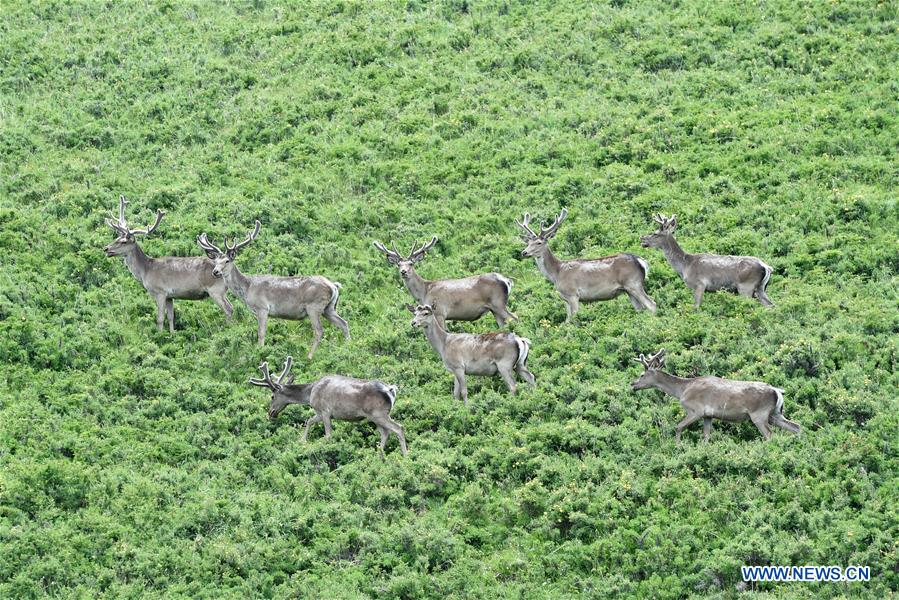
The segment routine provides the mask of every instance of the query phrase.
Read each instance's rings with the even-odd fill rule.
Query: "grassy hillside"
[[[531,2],[281,3],[73,3],[60,1],[0,5],[0,597],[385,597],[734,596],[744,564],[871,565],[873,578],[866,584],[762,584],[771,597],[886,597],[899,588],[899,361],[896,65],[899,11],[895,2]],[[255,346],[255,319],[239,302],[231,325],[211,302],[176,302],[176,333],[155,330],[155,304],[121,262],[103,255],[119,193],[127,195],[132,226],[145,226],[158,208],[169,214],[143,246],[149,255],[199,255],[196,234],[240,235],[260,218],[263,232],[237,261],[244,272],[324,275],[343,284],[340,313],[350,321],[351,342],[330,325],[313,363],[302,360],[312,338],[308,322],[269,321],[267,347]],[[418,270],[428,278],[497,270],[514,279],[512,330],[533,340],[530,364],[539,385],[510,398],[500,379],[470,378],[471,413],[452,399],[452,379],[401,305],[409,299],[397,273],[370,245],[375,238],[406,246],[433,235],[441,240]],[[309,409],[294,406],[269,423],[266,391],[245,384],[262,360],[278,364],[293,353],[298,381],[338,372],[400,384],[394,417],[404,425],[411,453],[403,459],[393,437],[382,463],[373,426],[338,422],[331,440],[314,428],[307,445],[298,440]],[[711,442],[703,445],[698,424],[675,446],[674,425],[684,415],[675,399],[629,389],[640,370],[632,357],[665,346],[671,372],[764,380],[786,390],[786,414],[805,428],[799,437],[779,431],[766,444],[750,424],[715,424]],[[563,258],[633,251],[651,262],[647,291],[660,306],[657,316],[634,312],[626,298],[582,307],[577,324],[564,324],[565,306],[522,249],[513,220],[527,210],[547,220],[564,206],[571,212],[551,246]],[[676,213],[685,250],[758,255],[776,269],[768,290],[774,309],[724,293],[707,294],[701,310],[658,250],[639,248],[654,212]],[[490,331],[496,324],[485,319],[455,330]]]

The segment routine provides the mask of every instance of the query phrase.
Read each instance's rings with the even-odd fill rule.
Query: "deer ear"
[[[415,306],[414,306],[410,304],[405,304],[405,307],[410,313],[415,314],[416,310]]]

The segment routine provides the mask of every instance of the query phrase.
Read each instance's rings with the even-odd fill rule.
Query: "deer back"
[[[707,289],[731,289],[743,285],[756,285],[764,279],[771,269],[758,258],[749,256],[739,256],[708,254],[689,254],[687,258],[687,264],[684,274],[684,279],[689,283],[703,283]]]
[[[377,381],[360,379],[337,375],[331,375],[318,380],[312,389],[310,403],[317,412],[328,412],[334,419],[353,420],[367,418],[376,413],[389,413],[396,399],[396,388]]]
[[[495,332],[497,333],[473,334],[463,333],[447,335],[444,357],[445,362],[449,364],[471,364],[482,361],[497,362],[511,361],[512,365],[517,360],[519,352],[519,345],[517,336],[508,332]]]
[[[681,399],[681,403],[686,409],[699,412],[727,420],[740,420],[751,414],[775,410],[779,399],[779,394],[774,386],[761,382],[732,380],[711,376],[697,377],[687,386]]]
[[[171,297],[180,298],[201,297],[206,294],[207,290],[219,288],[225,285],[223,280],[214,276],[212,271],[214,264],[208,257],[164,257],[151,259],[143,279],[144,286],[151,292],[165,292]]]
[[[264,306],[270,309],[272,316],[284,315],[289,316],[296,314],[302,315],[312,307],[322,310],[334,300],[339,290],[338,285],[321,276],[308,276],[288,277],[269,275],[255,275],[249,277],[250,284],[246,294],[246,303],[251,306]]]

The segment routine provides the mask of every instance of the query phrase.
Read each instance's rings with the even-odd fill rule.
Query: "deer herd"
[[[117,238],[103,249],[109,257],[120,256],[157,304],[157,328],[163,330],[167,318],[170,332],[174,332],[174,300],[213,299],[230,322],[233,311],[227,292],[241,299],[257,319],[257,344],[264,346],[268,317],[292,320],[309,319],[314,337],[306,359],[311,360],[323,337],[322,317],[351,339],[348,324],[336,311],[342,285],[319,275],[300,276],[244,275],[235,264],[239,253],[258,237],[262,224],[257,220],[244,240],[231,244],[223,237],[224,249],[213,244],[204,231],[195,240],[206,256],[149,258],[137,242],[137,236],[148,236],[157,229],[165,213],[158,209],[153,225],[143,229],[130,229],[125,218],[127,200],[120,196],[118,218],[105,219]],[[495,272],[454,279],[425,280],[414,268],[438,242],[436,235],[424,245],[415,244],[406,256],[376,240],[372,244],[395,267],[416,304],[405,305],[413,315],[411,326],[421,330],[454,379],[454,398],[469,405],[466,375],[498,376],[502,378],[512,395],[516,393],[516,376],[533,387],[537,383],[527,364],[532,342],[511,332],[463,333],[449,331],[446,321],[475,321],[490,311],[500,328],[517,317],[507,308],[513,284],[509,278]],[[783,416],[783,390],[760,382],[731,380],[710,376],[682,378],[663,372],[665,349],[647,357],[643,353],[637,358],[645,372],[631,384],[633,391],[654,387],[679,399],[687,416],[675,427],[678,443],[685,428],[702,418],[705,441],[710,437],[712,419],[731,421],[750,420],[767,440],[771,424],[796,434],[801,427]],[[526,245],[520,255],[534,258],[539,271],[551,282],[566,305],[567,321],[573,320],[582,302],[609,300],[625,293],[635,310],[657,312],[657,306],[644,289],[650,266],[645,259],[627,252],[594,259],[559,259],[548,247],[568,213],[563,208],[553,222],[536,233],[527,212],[517,224]],[[331,374],[309,383],[296,384],[290,372],[294,359],[288,355],[281,373],[273,380],[265,361],[259,367],[264,377],[249,379],[250,384],[268,388],[272,394],[267,416],[272,420],[289,404],[306,404],[315,412],[306,422],[302,440],[306,440],[310,426],[321,421],[328,437],[332,432],[331,420],[368,420],[379,429],[381,456],[391,432],[397,436],[403,455],[407,449],[403,428],[389,417],[397,396],[396,385]],[[693,294],[697,310],[706,291],[729,290],[771,307],[766,290],[773,269],[756,257],[686,253],[675,239],[676,217],[653,216],[658,230],[639,239],[643,247],[659,249]]]

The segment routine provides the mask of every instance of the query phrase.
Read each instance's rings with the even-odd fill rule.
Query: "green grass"
[[[432,3],[133,3],[6,2],[0,14],[0,597],[384,597],[735,596],[742,564],[871,565],[873,580],[864,584],[760,584],[773,597],[889,596],[899,587],[899,385],[897,150],[897,5],[891,2],[452,2]],[[144,246],[149,255],[198,255],[197,233],[240,235],[259,217],[263,232],[238,260],[244,272],[321,274],[344,284],[340,308],[355,337],[347,343],[330,324],[313,363],[301,360],[311,340],[310,324],[271,320],[265,349],[255,347],[255,320],[240,303],[230,326],[212,302],[176,302],[176,334],[156,332],[154,303],[120,261],[102,255],[112,231],[102,223],[125,193],[134,226],[146,224],[157,207],[169,214]],[[372,239],[395,240],[403,247],[436,234],[442,239],[419,269],[428,278],[498,270],[513,279],[514,332],[534,340],[530,363],[539,385],[510,398],[499,379],[470,378],[472,413],[452,399],[452,379],[401,305],[409,299],[398,275],[371,246]],[[786,390],[786,414],[805,428],[801,437],[779,432],[766,444],[750,424],[716,424],[710,445],[691,427],[679,449],[672,438],[681,407],[658,392],[630,393],[636,354],[665,346],[672,372],[764,380]],[[292,407],[269,423],[265,391],[245,384],[262,359],[277,364],[293,353],[298,381],[337,372],[401,385],[394,417],[404,425],[411,453],[402,459],[393,437],[382,463],[373,426],[338,422],[331,440],[316,428],[305,445],[298,438],[309,409]],[[564,206],[571,212],[552,245],[562,258],[634,251],[652,264],[647,290],[660,306],[658,316],[634,313],[626,298],[583,306],[577,325],[564,324],[565,307],[531,260],[522,260],[515,222],[526,209],[546,220]],[[691,294],[657,251],[639,248],[653,212],[678,213],[680,242],[686,250],[757,255],[773,266],[771,310],[729,294],[708,294],[700,311],[692,309]],[[455,328],[489,332],[496,324],[485,319]]]

